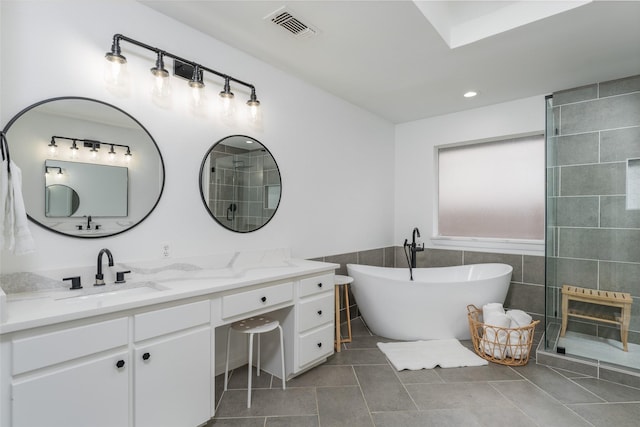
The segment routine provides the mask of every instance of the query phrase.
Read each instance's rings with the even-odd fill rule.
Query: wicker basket
[[[475,352],[481,357],[491,362],[511,366],[522,366],[528,363],[535,331],[535,327],[540,321],[536,320],[526,326],[518,328],[505,328],[482,324],[482,310],[473,305],[467,305],[468,319],[471,336]]]

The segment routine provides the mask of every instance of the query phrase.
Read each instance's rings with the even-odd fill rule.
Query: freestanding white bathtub
[[[486,303],[495,302],[503,303],[507,294],[513,268],[508,264],[489,263],[439,268],[421,268],[413,269],[414,281],[409,281],[409,268],[390,268],[351,264],[347,264],[348,274],[355,280],[351,285],[353,294],[364,321],[373,333],[382,337],[400,340],[422,340],[451,338],[470,339],[470,334],[467,317],[467,305],[472,304],[480,308]]]

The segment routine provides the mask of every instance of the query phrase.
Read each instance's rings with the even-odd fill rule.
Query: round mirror
[[[250,232],[261,228],[269,222],[278,208],[281,196],[281,177],[277,163],[267,148],[254,138],[242,135],[234,135],[222,139],[213,145],[206,154],[202,162],[200,172],[200,189],[203,202],[211,216],[220,224],[231,231],[240,232]]]
[[[91,238],[111,236],[129,230],[144,220],[156,207],[163,191],[165,176],[162,156],[154,140],[146,129],[133,117],[115,106],[96,100],[78,97],[60,97],[46,100],[35,104],[18,113],[6,126],[5,131],[12,159],[22,171],[22,189],[27,215],[34,222],[48,230],[69,236]]]
[[[72,188],[68,186],[59,184],[52,184],[45,187],[45,215],[48,217],[69,217],[76,213],[80,204],[80,199],[78,193]]]

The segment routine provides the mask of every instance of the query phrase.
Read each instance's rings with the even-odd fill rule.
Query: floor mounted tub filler
[[[413,269],[413,282],[409,278],[409,270],[405,268],[391,268],[351,264],[347,264],[348,274],[355,280],[351,285],[353,294],[364,321],[373,333],[385,338],[401,340],[424,340],[454,338],[461,339],[470,339],[470,333],[467,317],[467,305],[472,304],[479,307],[492,302],[503,303],[507,294],[513,268],[508,264],[488,263],[448,267]]]

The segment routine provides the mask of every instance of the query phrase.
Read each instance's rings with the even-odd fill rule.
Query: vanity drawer
[[[301,334],[298,339],[299,341],[298,367],[304,367],[304,366],[333,354],[334,348],[334,332],[333,324],[327,324],[327,325],[315,331],[308,334]]]
[[[293,283],[289,282],[281,284],[262,288],[230,295],[222,297],[222,318],[228,318],[250,313],[257,310],[270,307],[293,300]]]
[[[128,345],[128,318],[120,318],[114,320],[106,321],[21,339],[13,340],[13,362],[12,373],[15,375],[37,369],[118,347]]]
[[[308,298],[300,302],[297,307],[298,321],[298,331],[303,332],[328,322],[333,321],[334,315],[334,293],[333,292],[320,295],[316,297]]]
[[[334,289],[334,275],[330,273],[324,275],[307,278],[300,280],[298,294],[301,297],[312,295]]]
[[[175,332],[197,326],[210,323],[210,302],[207,300],[149,312],[140,314],[134,316],[134,341],[139,341]]]

